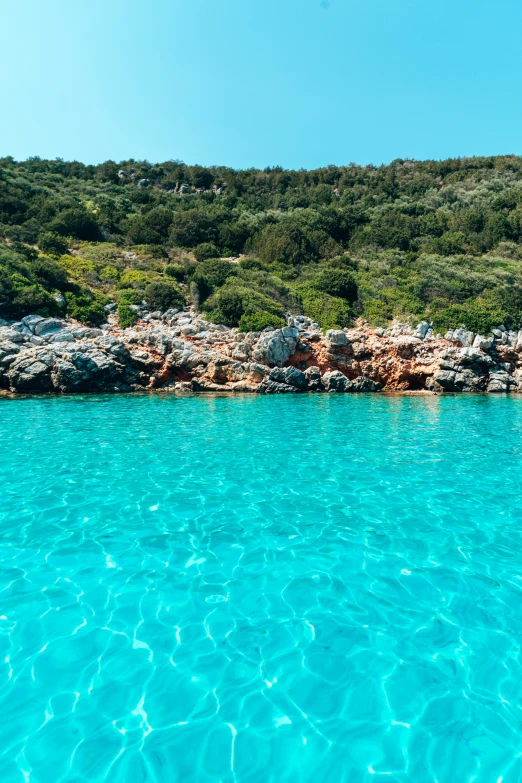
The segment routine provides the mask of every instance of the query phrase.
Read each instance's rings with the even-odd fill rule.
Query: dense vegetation
[[[186,301],[207,312],[211,319],[247,330],[280,325],[285,311],[304,312],[326,327],[347,325],[359,315],[380,326],[395,316],[429,319],[438,330],[463,324],[482,333],[503,322],[508,328],[522,325],[522,158],[507,156],[419,162],[398,160],[385,167],[330,167],[313,171],[288,171],[281,168],[239,171],[221,167],[204,168],[173,161],[155,165],[134,160],[90,166],[76,162],[0,159],[0,317],[17,319],[30,312],[46,314],[66,313],[92,325],[105,320],[104,304],[116,301],[122,326],[135,322],[135,306],[145,300],[151,308],[179,307]],[[241,256],[238,264],[225,259]]]

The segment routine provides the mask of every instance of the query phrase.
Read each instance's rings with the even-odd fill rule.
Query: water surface
[[[0,783],[348,783],[519,783],[522,778],[522,398],[305,395],[293,397],[154,396],[0,399]]]

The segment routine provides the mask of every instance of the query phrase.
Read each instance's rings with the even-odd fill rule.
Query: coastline
[[[144,310],[135,326],[122,330],[111,313],[102,329],[89,328],[69,319],[45,318],[31,314],[18,322],[0,322],[0,394],[14,396],[37,393],[64,394],[105,392],[118,393],[150,392],[260,394],[303,393],[398,393],[402,394],[481,393],[522,392],[522,331],[507,331],[502,325],[488,337],[459,328],[442,335],[434,335],[430,324],[393,323],[389,328],[373,328],[360,320],[352,328],[328,330],[324,335],[316,324],[304,316],[287,316],[287,327],[243,333],[234,328],[207,322],[201,314],[186,309],[151,313]]]

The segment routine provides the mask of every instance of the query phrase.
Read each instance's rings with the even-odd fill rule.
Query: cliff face
[[[165,313],[149,313],[132,329],[120,330],[113,315],[104,329],[91,329],[70,321],[29,316],[16,323],[0,322],[0,388],[12,392],[39,392],[132,391],[148,389],[274,393],[292,393],[309,391],[342,392],[401,390],[444,392],[501,392],[522,391],[522,332],[508,332],[501,327],[488,338],[459,328],[443,337],[434,337],[428,323],[423,322],[414,329],[408,324],[395,324],[387,329],[374,329],[363,323],[347,330],[330,330],[325,335],[305,316],[289,317],[288,326],[282,329],[242,334],[236,330],[206,322],[201,315],[188,311],[170,311]]]

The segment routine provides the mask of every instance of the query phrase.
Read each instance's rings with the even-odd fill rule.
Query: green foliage
[[[352,322],[352,312],[348,303],[343,299],[337,297],[333,297],[318,290],[309,285],[303,285],[298,287],[297,291],[301,298],[303,313],[318,323],[323,330],[332,329],[339,329],[349,326]]]
[[[94,295],[87,289],[81,289],[76,292],[68,292],[65,294],[67,309],[67,314],[72,318],[84,324],[95,327],[99,327],[107,320],[104,308],[104,300]]]
[[[385,166],[331,166],[313,171],[290,171],[277,167],[262,170],[191,166],[173,160],[158,164],[132,160],[91,166],[59,160],[0,160],[0,236],[8,241],[0,243],[0,306],[3,317],[10,317],[12,302],[32,299],[42,310],[53,307],[45,295],[59,289],[73,293],[75,283],[96,299],[102,291],[115,299],[117,290],[133,288],[141,299],[148,284],[169,280],[186,282],[192,301],[212,310],[214,318],[236,322],[245,305],[251,314],[271,310],[261,304],[250,310],[249,296],[266,297],[281,313],[307,307],[322,324],[333,325],[359,315],[383,326],[393,317],[429,318],[432,311],[443,328],[461,323],[489,325],[498,317],[516,327],[522,324],[522,158],[514,156],[433,161],[396,160]],[[37,262],[35,243],[48,255],[57,256],[68,280],[48,260]],[[246,253],[239,264],[227,265],[218,256]],[[181,197],[174,189],[178,183],[191,183],[192,189]],[[136,186],[142,177],[154,185],[145,189]],[[222,289],[225,314],[216,302]],[[128,177],[119,179],[118,170],[124,169]],[[302,303],[296,294],[306,288]]]
[[[179,212],[175,214],[172,222],[172,230],[170,236],[170,241],[174,246],[178,246],[192,248],[205,243],[211,243],[217,238],[217,229],[214,221],[211,215],[200,209],[183,212]]]
[[[15,291],[11,300],[7,313],[11,318],[18,319],[30,314],[35,314],[45,316],[50,316],[60,314],[60,309],[56,301],[51,295],[39,285],[31,285]]]
[[[335,297],[340,297],[347,300],[352,303],[356,301],[358,292],[356,280],[354,274],[347,269],[326,267],[313,278],[313,287],[320,291]]]
[[[123,288],[131,287],[143,289],[147,285],[154,279],[155,275],[139,269],[129,269],[122,274],[120,283]]]
[[[508,313],[496,303],[482,298],[469,299],[460,304],[456,304],[443,299],[436,299],[431,302],[429,308],[429,315],[435,331],[445,332],[449,328],[464,326],[473,331],[483,334],[489,334],[491,330],[509,319]]]
[[[136,323],[137,319],[137,312],[131,309],[130,305],[122,301],[118,306],[118,320],[120,328],[124,329],[132,326]]]
[[[70,287],[66,271],[62,265],[51,259],[44,256],[40,256],[31,263],[31,271],[38,282],[46,288],[51,290],[54,289],[61,291],[65,291]]]
[[[120,278],[120,273],[118,269],[114,266],[109,264],[101,268],[98,274],[100,281],[107,283],[112,283],[114,284],[118,282]]]
[[[284,319],[266,311],[259,311],[249,315],[243,314],[239,320],[239,332],[255,332],[264,330],[266,327],[283,328],[286,324]]]
[[[284,310],[279,302],[239,282],[228,282],[216,291],[205,304],[205,309],[213,320],[232,326],[237,326],[243,315],[252,315],[257,312],[263,311],[280,318],[284,315]]]
[[[173,278],[179,282],[181,282],[185,279],[186,275],[186,268],[179,264],[168,264],[165,268],[165,274],[170,277]]]
[[[149,284],[144,291],[144,297],[147,303],[152,310],[159,310],[163,312],[171,308],[182,308],[185,304],[183,293],[178,285],[173,282],[156,281]]]
[[[100,229],[93,215],[82,207],[72,207],[61,212],[50,222],[49,227],[51,231],[63,236],[71,236],[81,240],[94,241],[98,241],[102,238]]]
[[[199,245],[194,249],[194,255],[197,260],[198,261],[202,262],[208,259],[215,258],[219,257],[219,252],[218,248],[215,244],[210,242],[206,242]]]
[[[149,245],[160,244],[166,240],[169,234],[170,228],[172,223],[173,213],[170,209],[162,206],[158,206],[143,214],[131,216],[126,223],[126,233],[133,244],[138,245]]]
[[[266,226],[256,237],[253,242],[253,247],[259,255],[262,260],[269,264],[300,265],[315,260],[316,256],[315,250],[312,242],[306,231],[298,224],[293,221],[287,220],[279,223]]]
[[[192,281],[195,282],[198,287],[200,295],[202,301],[208,297],[215,289],[225,284],[228,278],[236,274],[236,270],[234,265],[227,261],[216,258],[203,261],[196,266],[191,276]]]
[[[139,305],[143,299],[143,292],[136,289],[130,288],[118,290],[116,294],[116,298],[118,305],[123,304],[132,304]]]
[[[39,235],[38,240],[38,247],[43,253],[60,256],[65,255],[68,251],[68,247],[67,243],[59,234],[52,232],[46,232]]]

